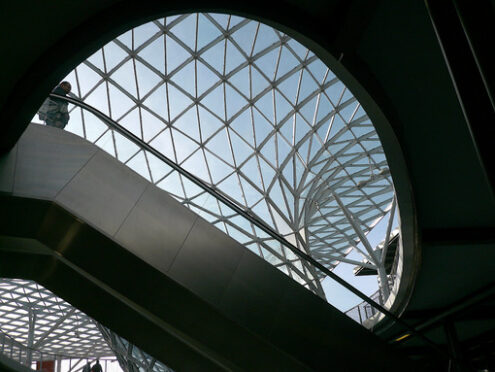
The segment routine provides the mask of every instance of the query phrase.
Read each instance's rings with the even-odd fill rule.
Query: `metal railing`
[[[43,370],[43,362],[49,362],[62,363],[62,361],[68,361],[70,367],[68,370],[75,372],[82,371],[86,360],[93,362],[93,358],[86,359],[82,358],[50,353],[35,349],[27,346],[19,342],[12,337],[0,330],[0,353],[12,360],[17,362],[33,370]],[[107,362],[112,361],[107,358],[105,359],[99,358],[104,372],[108,370]]]
[[[38,352],[35,350],[29,348],[7,335],[0,331],[0,353],[6,356],[10,359],[16,361],[21,364],[31,367],[31,363],[28,362],[31,354],[31,360],[43,360],[43,353]]]
[[[371,318],[378,313],[377,310],[365,301],[364,301],[346,311],[345,310],[345,314],[358,323],[363,325],[365,321]],[[395,252],[394,259],[390,272],[387,276],[388,282],[388,288],[391,290],[394,286],[396,280],[400,254],[400,247],[398,247]],[[382,294],[380,290],[376,291],[369,297],[382,305],[386,299],[382,299]]]
[[[363,325],[366,320],[374,316],[378,312],[374,308],[367,303],[368,302],[363,301],[345,312],[346,315],[358,323]],[[380,290],[378,290],[369,297],[376,301],[379,301],[380,295]]]

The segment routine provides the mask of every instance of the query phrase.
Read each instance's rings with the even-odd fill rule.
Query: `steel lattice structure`
[[[372,123],[359,103],[347,88],[317,56],[292,38],[259,22],[235,16],[216,14],[186,14],[153,21],[126,32],[97,51],[65,78],[72,83],[74,96],[97,108],[182,167],[222,192],[237,204],[264,221],[293,244],[313,256],[330,269],[341,262],[364,265],[385,276],[382,259],[366,239],[366,233],[395,206],[393,185],[382,146]],[[73,107],[67,129],[98,145],[231,236],[316,293],[323,295],[320,283],[323,275],[312,270],[290,251],[196,187],[144,150],[133,144],[80,108]],[[365,264],[346,257],[353,248],[362,254]]]
[[[116,357],[124,371],[130,372],[142,370],[152,372],[172,372],[169,368],[69,304],[45,288],[35,282],[27,280],[1,278],[0,283],[0,333],[14,340],[25,348],[24,356],[31,355],[31,360],[25,362],[29,365],[38,359],[40,354],[48,355],[62,359],[79,359],[75,367],[78,371],[84,366],[85,360],[106,357]],[[8,344],[2,346],[2,351],[17,359],[9,349],[13,346]],[[23,352],[15,348],[14,353]],[[18,358],[24,362],[24,358]]]

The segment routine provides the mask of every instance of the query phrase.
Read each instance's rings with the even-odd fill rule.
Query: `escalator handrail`
[[[110,127],[141,148],[151,153],[192,182],[222,202],[289,249],[297,256],[308,263],[312,265],[351,292],[392,320],[405,327],[412,336],[417,336],[441,353],[446,354],[437,345],[427,338],[421,333],[385,308],[331,271],[312,257],[305,253],[289,242],[281,235],[275,231],[256,216],[238,205],[231,200],[214,187],[209,185],[171,160],[163,154],[138,137],[102,112],[80,100],[70,97],[51,93],[49,97],[60,99],[86,110],[90,112],[104,122]]]

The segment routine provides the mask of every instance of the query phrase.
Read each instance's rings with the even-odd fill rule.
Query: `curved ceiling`
[[[383,149],[369,117],[351,92],[315,54],[289,36],[257,21],[230,15],[196,13],[157,19],[126,32],[97,51],[66,77],[72,84],[74,95],[103,112],[169,158],[222,192],[232,200],[285,236],[288,241],[309,253],[329,268],[335,267],[355,247],[371,266],[380,266],[369,244],[359,249],[358,244],[391,207],[394,191]],[[79,109],[74,109],[67,129],[97,144],[148,179],[166,190],[214,224],[301,282],[313,281],[313,275],[303,268],[297,257],[247,222],[226,220],[230,212],[185,183],[179,176],[163,167],[151,154],[132,146],[120,136]]]
[[[161,372],[168,372],[173,371],[158,361],[124,339],[120,337],[36,282],[30,280],[1,278],[0,283],[0,337],[2,337],[2,351],[13,359],[23,360],[28,357],[27,351],[29,346],[33,351],[31,355],[32,361],[47,360],[61,358],[58,360],[75,359],[73,369],[79,364],[83,366],[85,362],[76,359],[91,360],[97,358],[109,358],[135,368],[142,368],[148,371]]]

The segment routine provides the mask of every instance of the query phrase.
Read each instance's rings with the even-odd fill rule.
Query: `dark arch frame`
[[[396,189],[401,215],[401,225],[405,247],[403,285],[392,310],[400,315],[407,305],[419,267],[420,253],[413,193],[408,169],[396,131],[399,126],[395,110],[380,84],[366,68],[351,47],[362,36],[351,27],[353,22],[366,23],[364,7],[374,8],[375,1],[360,4],[359,13],[355,2],[351,5],[344,1],[334,1],[335,18],[326,22],[315,14],[301,14],[301,8],[285,1],[277,1],[269,5],[260,1],[242,2],[212,1],[206,6],[202,2],[193,0],[164,2],[155,0],[137,2],[126,0],[118,2],[88,19],[63,36],[59,41],[38,58],[19,81],[6,103],[4,111],[0,113],[0,119],[6,128],[6,134],[0,143],[0,149],[4,150],[12,147],[51,88],[83,60],[106,43],[129,29],[156,18],[182,13],[204,11],[234,14],[259,20],[286,33],[309,48],[336,73],[361,103],[373,122],[384,148]],[[30,92],[26,95],[26,87],[30,87]],[[353,20],[357,13],[361,16]]]

